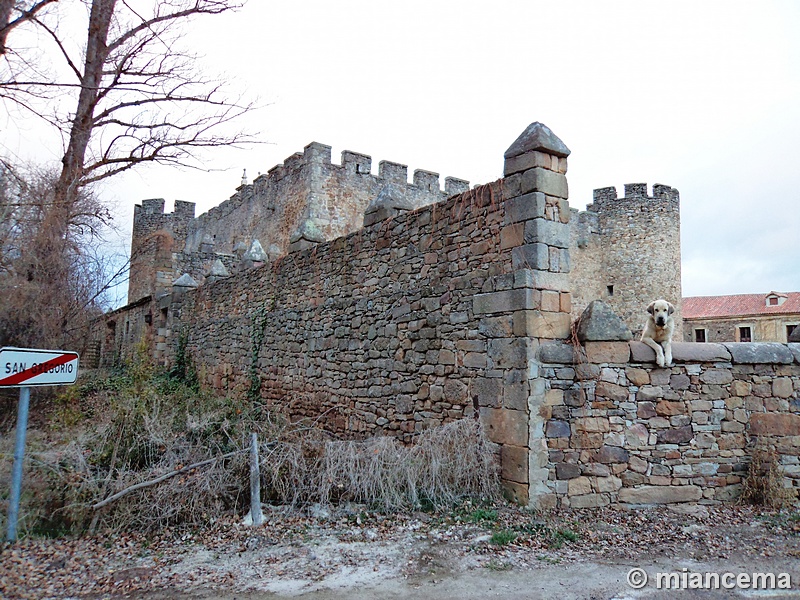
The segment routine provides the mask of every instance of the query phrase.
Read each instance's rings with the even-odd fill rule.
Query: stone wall
[[[504,179],[441,199],[464,186],[452,181],[443,193],[434,174],[417,171],[413,185],[406,182],[404,166],[384,162],[377,178],[369,174],[369,157],[345,152],[341,165],[330,165],[328,148],[314,143],[266,177],[286,194],[274,202],[288,204],[308,191],[296,212],[299,225],[284,228],[280,252],[266,251],[253,240],[247,253],[228,226],[256,204],[247,199],[264,180],[240,187],[236,201],[220,208],[217,233],[212,216],[187,220],[163,214],[163,201],[147,201],[139,210],[139,234],[154,236],[152,269],[156,276],[173,268],[170,286],[107,316],[103,355],[130,353],[137,340],[146,339],[159,362],[169,367],[183,342],[204,384],[236,399],[253,392],[292,419],[307,418],[343,438],[388,434],[410,443],[424,429],[459,418],[481,417],[491,439],[499,444],[503,485],[509,496],[530,507],[597,506],[614,502],[721,501],[734,496],[755,436],[779,446],[787,477],[798,472],[798,351],[796,346],[676,344],[676,367],[656,370],[652,350],[636,342],[590,339],[576,350],[570,343],[572,321],[588,301],[602,296],[636,330],[647,303],[660,296],[680,304],[678,194],[673,189],[657,185],[649,198],[643,185],[626,186],[626,198],[618,199],[613,188],[596,192],[594,207],[582,214],[569,209],[566,173],[569,150],[546,126],[533,122],[505,152]],[[350,179],[374,182],[373,197],[348,192]],[[346,229],[363,218],[364,227],[330,241],[336,222]],[[267,234],[248,229],[258,218],[243,222],[244,237]],[[630,340],[630,331],[619,322],[617,339]],[[190,253],[174,249],[182,234]],[[196,280],[190,269],[209,270]],[[322,201],[334,197],[340,208]]]
[[[575,507],[596,507],[618,502],[638,504],[685,502],[715,503],[737,499],[753,448],[758,442],[778,449],[786,487],[800,488],[800,344],[673,344],[675,367],[656,368],[652,349],[639,342],[588,342],[577,353],[572,345],[557,343],[544,344],[538,353],[547,382],[545,434],[549,451],[549,487],[553,495],[552,504]]]
[[[294,251],[274,262],[181,293],[169,308],[169,330],[187,333],[187,351],[195,362],[204,384],[239,397],[255,383],[261,397],[293,418],[308,417],[341,437],[390,434],[410,443],[420,430],[460,418],[478,416],[485,422],[491,439],[501,444],[502,474],[508,493],[527,504],[529,469],[536,469],[540,479],[547,449],[537,437],[532,448],[529,432],[530,395],[542,385],[534,355],[541,339],[566,339],[570,332],[568,277],[569,212],[565,172],[567,149],[547,128],[537,123],[528,128],[508,151],[505,179],[456,195],[443,202],[407,212],[396,206],[397,214],[347,236]]]

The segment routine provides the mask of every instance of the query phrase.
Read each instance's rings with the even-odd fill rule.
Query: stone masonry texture
[[[405,165],[383,161],[375,176],[368,156],[345,151],[341,165],[330,164],[330,148],[314,142],[250,184],[244,183],[230,200],[195,219],[193,203],[176,202],[174,213],[164,213],[164,200],[145,200],[135,211],[129,303],[98,322],[94,347],[100,364],[112,364],[131,356],[135,345],[144,339],[156,361],[169,368],[182,344],[205,385],[237,401],[252,392],[292,420],[306,419],[344,439],[388,434],[410,444],[423,429],[463,418],[481,418],[490,439],[498,444],[503,488],[510,498],[532,507],[589,507],[617,503],[722,502],[736,498],[753,443],[777,447],[787,486],[800,482],[800,344],[674,344],[675,367],[658,369],[651,348],[628,338],[626,325],[637,339],[647,304],[661,296],[681,307],[678,191],[666,186],[627,185],[623,199],[611,188],[596,190],[593,205],[583,214],[569,208],[566,173],[569,150],[545,125],[533,122],[505,153],[504,178],[469,190],[466,182],[448,177],[442,191],[436,173],[418,170],[409,184]],[[573,342],[574,321],[593,300],[602,300],[616,325],[612,336],[600,328]]]

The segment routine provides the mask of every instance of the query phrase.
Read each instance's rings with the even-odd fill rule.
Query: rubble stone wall
[[[343,437],[383,433],[408,441],[421,429],[474,414],[479,407],[526,406],[525,355],[521,343],[514,343],[511,319],[488,328],[472,305],[481,294],[499,286],[514,294],[510,246],[506,242],[502,192],[497,182],[362,230],[345,237],[292,253],[271,264],[207,285],[183,296],[183,304],[171,328],[188,327],[188,349],[207,385],[234,395],[244,394],[251,385],[251,367],[255,367],[261,382],[261,396],[294,418],[307,417]],[[527,428],[526,418],[520,418],[520,427]]]
[[[637,504],[686,502],[717,503],[737,499],[755,445],[777,449],[786,487],[800,488],[800,344],[710,344],[674,343],[675,367],[656,368],[652,349],[639,342],[588,342],[577,354],[573,346],[554,342],[540,347],[539,356],[547,382],[545,435],[548,447],[550,504],[575,507],[596,507],[618,502]]]

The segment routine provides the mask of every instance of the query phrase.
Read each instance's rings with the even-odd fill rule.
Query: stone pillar
[[[541,340],[571,338],[571,300],[569,278],[570,263],[569,246],[570,241],[568,191],[566,175],[569,149],[547,126],[535,121],[524,131],[504,154],[504,196],[506,203],[506,237],[523,242],[512,249],[515,287],[532,299],[530,305],[513,312],[514,334],[522,338],[533,351],[528,353],[527,375],[529,392],[528,401],[528,507],[549,508],[556,506],[556,497],[548,485],[548,447],[544,429],[551,410],[546,401],[547,381],[540,374],[536,351]]]

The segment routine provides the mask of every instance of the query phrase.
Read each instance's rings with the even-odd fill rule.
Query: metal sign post
[[[78,354],[74,352],[51,350],[43,350],[16,348],[1,348],[0,353],[0,387],[20,387],[20,393],[17,420],[14,458],[8,514],[8,531],[7,540],[12,542],[17,540],[17,527],[22,481],[24,456],[31,386],[69,385],[76,382],[78,370]]]

